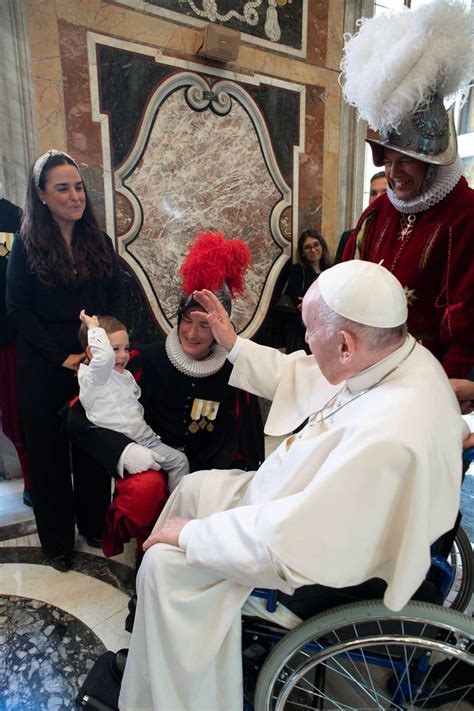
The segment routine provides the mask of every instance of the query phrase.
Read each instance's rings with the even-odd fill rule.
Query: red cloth
[[[10,344],[0,348],[0,407],[2,427],[5,435],[12,441],[16,448],[23,474],[25,489],[29,490],[31,487],[30,483],[22,430],[18,396],[16,370],[16,348],[14,344]]]
[[[152,469],[116,480],[116,494],[106,513],[104,534],[102,540],[103,553],[108,557],[116,555],[123,552],[124,544],[132,538],[136,538],[139,549],[150,533],[169,495],[165,476],[163,472]]]
[[[474,242],[473,235],[474,213],[474,190],[469,188],[465,179],[461,178],[453,190],[441,201],[430,209],[417,213],[411,236],[402,240],[398,239],[402,214],[393,207],[386,195],[382,195],[369,206],[362,215],[345,248],[342,260],[357,258],[378,263],[383,259],[383,265],[392,272],[412,295],[409,299],[408,327],[411,333],[423,343],[440,361],[450,377],[466,377],[474,362]]]

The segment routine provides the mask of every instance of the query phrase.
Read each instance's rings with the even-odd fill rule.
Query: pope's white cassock
[[[235,362],[230,383],[274,401],[265,427],[268,435],[288,434],[309,416],[308,425],[295,437],[288,437],[255,473],[211,470],[188,475],[171,497],[155,528],[160,528],[168,517],[181,516],[193,519],[181,532],[180,547],[156,544],[145,555],[137,581],[139,603],[120,698],[120,708],[130,711],[196,709],[211,711],[242,711],[241,610],[253,586],[275,588],[290,594],[299,586],[316,583],[334,587],[351,586],[377,576],[389,583],[383,601],[394,611],[404,606],[422,582],[430,564],[430,544],[454,525],[460,498],[462,441],[465,434],[457,400],[439,363],[410,336],[400,348],[380,362],[335,387],[323,377],[313,357],[300,352],[286,356],[273,349],[239,339],[228,357]],[[294,624],[290,612],[286,626]]]

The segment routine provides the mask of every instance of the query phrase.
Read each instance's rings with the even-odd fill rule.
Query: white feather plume
[[[346,101],[357,108],[360,116],[375,130],[381,132],[397,127],[406,116],[427,102],[435,91],[445,98],[451,96],[468,83],[473,76],[472,43],[469,33],[469,17],[461,3],[444,0],[437,0],[413,11],[406,9],[397,13],[361,20],[358,33],[346,39],[343,59],[341,65],[343,90]]]

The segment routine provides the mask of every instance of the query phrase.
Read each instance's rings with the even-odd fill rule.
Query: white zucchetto
[[[323,299],[332,310],[341,316],[360,324],[381,328],[390,328],[398,326],[406,322],[408,313],[406,296],[403,287],[393,274],[384,267],[375,263],[359,260],[351,260],[336,265],[329,269],[322,272],[317,281],[317,285]]]

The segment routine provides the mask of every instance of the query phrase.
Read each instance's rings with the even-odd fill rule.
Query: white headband
[[[39,188],[39,185],[42,172],[46,163],[50,158],[54,156],[61,155],[71,160],[79,171],[79,167],[76,161],[68,154],[62,151],[54,149],[50,149],[50,150],[41,155],[36,161],[33,168],[33,177],[36,188]]]

